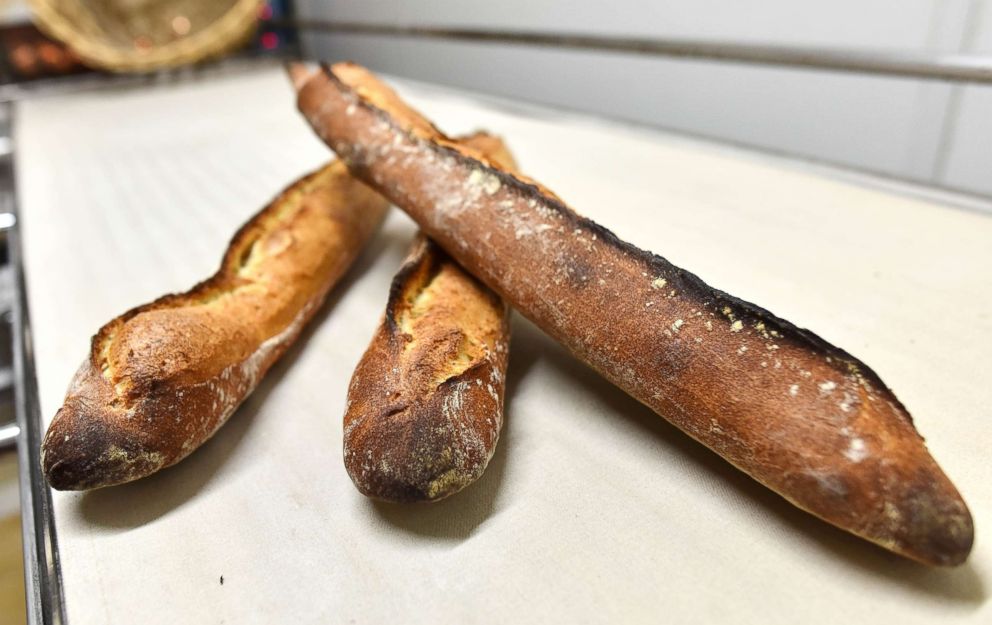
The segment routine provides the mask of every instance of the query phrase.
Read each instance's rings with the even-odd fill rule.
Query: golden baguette
[[[337,64],[308,75],[306,68],[293,67],[299,108],[319,136],[361,177],[404,210],[456,260],[579,358],[675,425],[799,507],[835,525],[907,557],[935,565],[956,565],[966,560],[973,542],[973,522],[964,501],[928,452],[906,409],[869,367],[841,349],[755,305],[711,287],[695,275],[617,238],[613,233],[576,214],[541,185],[501,168],[482,154],[448,139],[365,69],[352,64]]]
[[[393,281],[384,317],[351,380],[344,423],[344,460],[348,473],[360,492],[376,499],[395,502],[435,501],[456,493],[481,477],[494,452],[503,422],[503,402],[509,341],[508,308],[502,300],[453,261],[442,249],[421,233],[415,239],[409,254]],[[511,170],[516,166],[500,140],[494,136],[479,134],[458,141],[481,151]]]
[[[335,284],[375,232],[389,205],[383,198],[351,176],[338,160],[294,183],[239,230],[230,243],[218,272],[186,293],[170,295],[131,310],[105,324],[92,339],[90,354],[74,377],[62,407],[53,420],[42,445],[42,465],[49,483],[58,490],[80,490],[108,486],[138,479],[180,461],[212,436],[249,394],[319,308],[331,286]]]

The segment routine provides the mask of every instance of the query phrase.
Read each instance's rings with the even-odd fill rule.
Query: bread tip
[[[459,492],[477,479],[479,475],[457,468],[452,468],[430,476],[403,476],[389,475],[376,470],[367,475],[361,476],[351,475],[353,481],[360,492],[367,497],[387,503],[405,504],[418,503],[431,503],[439,501]]]
[[[360,69],[367,72],[368,70],[358,63],[352,60],[345,60],[332,63],[322,64],[332,72],[343,69]]]
[[[286,62],[284,67],[296,92],[301,90],[314,74],[314,72],[307,64],[300,62]]]
[[[909,555],[930,565],[946,567],[960,566],[966,562],[971,552],[974,541],[974,529],[973,520],[969,511],[965,507],[962,511],[944,518],[940,523],[935,525],[926,536],[922,545],[918,551]]]
[[[346,422],[363,423],[362,427],[351,428],[345,433],[344,442],[346,471],[358,490],[367,497],[389,503],[422,503],[438,501],[458,492],[480,477],[487,464],[468,457],[454,428],[440,426],[433,404],[444,400],[436,396],[425,402],[406,407],[402,412],[383,411],[362,417],[356,416],[355,411],[362,412],[368,408],[353,406],[346,416]]]
[[[76,491],[87,490],[129,482],[157,471],[166,464],[165,456],[160,452],[146,449],[128,433],[116,428],[109,428],[95,419],[87,419],[83,414],[64,407],[57,415],[41,446],[41,460],[42,470],[51,488],[62,491]]]
[[[909,558],[928,565],[947,567],[962,565],[968,558],[974,543],[974,524],[970,511],[956,490],[948,490],[949,481],[935,479],[911,489],[897,506],[886,507],[898,522],[898,529],[886,540],[880,541],[882,545]]]

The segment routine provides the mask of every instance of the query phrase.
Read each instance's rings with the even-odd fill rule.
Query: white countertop
[[[968,565],[952,570],[928,570],[847,535],[790,506],[580,364],[518,315],[515,320],[507,396],[507,422],[495,458],[479,483],[440,504],[405,507],[372,504],[353,489],[341,459],[341,423],[347,384],[385,305],[388,286],[415,228],[397,209],[313,326],[216,437],[180,465],[136,483],[86,494],[55,493],[54,503],[68,617],[71,623],[703,623],[986,623],[992,620],[992,546],[984,538],[992,513],[988,451],[992,442],[992,217],[826,177],[802,166],[713,144],[566,115],[529,114],[406,83],[399,91],[450,134],[483,127],[504,135],[525,170],[591,218],[722,288],[813,330],[869,363],[908,406],[931,451],[971,505],[979,537]],[[204,81],[66,95],[20,102],[16,111],[17,168],[27,281],[42,409],[46,423],[54,414],[94,332],[109,318],[167,292],[183,290],[213,272],[235,229],[289,182],[330,157],[296,113],[289,83],[272,67]]]

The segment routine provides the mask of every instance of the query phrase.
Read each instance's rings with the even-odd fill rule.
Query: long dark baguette
[[[338,64],[311,74],[301,67],[292,68],[300,109],[320,137],[346,162],[354,175],[368,182],[405,211],[456,260],[581,359],[643,403],[794,504],[835,525],[900,554],[928,564],[953,566],[966,560],[973,542],[973,523],[966,504],[928,452],[906,409],[871,369],[845,351],[759,307],[712,288],[695,275],[618,239],[613,233],[577,215],[541,185],[503,169],[478,152],[455,143],[409,107],[365,69],[351,64]]]

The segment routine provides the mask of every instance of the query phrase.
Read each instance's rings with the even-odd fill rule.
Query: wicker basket
[[[90,65],[117,72],[140,72],[192,63],[223,54],[243,44],[254,33],[262,0],[30,0],[37,25],[48,34],[64,42]]]

